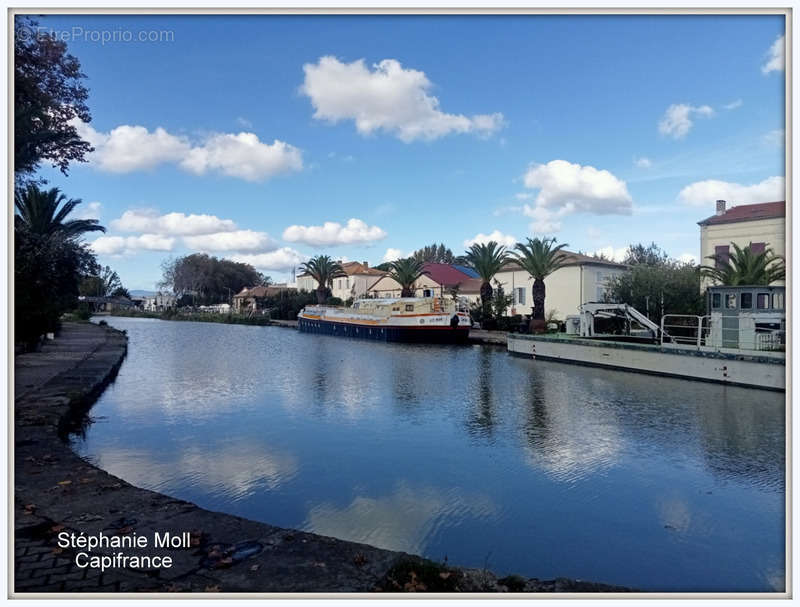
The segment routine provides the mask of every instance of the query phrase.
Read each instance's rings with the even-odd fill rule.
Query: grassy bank
[[[264,326],[273,324],[268,316],[261,315],[257,316],[248,316],[234,313],[228,314],[197,312],[181,312],[170,310],[163,312],[149,312],[136,310],[132,311],[120,311],[113,312],[113,316],[144,318],[151,318],[163,320],[180,321],[188,321],[233,324]]]

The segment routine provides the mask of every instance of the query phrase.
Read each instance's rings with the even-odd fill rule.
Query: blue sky
[[[79,130],[98,149],[86,164],[73,165],[68,178],[45,166],[41,174],[70,197],[84,199],[84,213],[97,215],[109,231],[93,244],[102,262],[117,270],[128,289],[154,289],[163,258],[198,251],[250,262],[277,280],[285,280],[302,260],[319,253],[376,264],[436,241],[462,253],[466,242],[491,233],[509,243],[530,236],[553,236],[573,250],[619,254],[629,243],[655,241],[675,257],[699,256],[699,220],[713,213],[713,200],[724,197],[731,205],[784,199],[784,76],[780,38],[784,32],[783,16],[88,16],[43,16],[39,25],[63,34],[87,75],[93,121]],[[160,42],[98,41],[103,31],[118,36],[170,31]]]

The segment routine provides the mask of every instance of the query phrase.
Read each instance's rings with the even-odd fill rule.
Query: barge
[[[567,318],[567,333],[535,335],[508,334],[507,348],[510,354],[536,359],[548,360],[748,387],[784,391],[786,386],[785,367],[785,332],[784,287],[737,286],[733,287],[709,287],[709,314],[701,316],[681,315],[665,315],[657,325],[628,305],[613,303],[585,303],[580,308],[580,315]]]
[[[302,332],[393,342],[439,343],[464,343],[468,341],[471,320],[467,311],[458,309],[454,301],[440,297],[407,298],[359,299],[350,308],[324,305],[306,306],[298,315],[298,329]]]

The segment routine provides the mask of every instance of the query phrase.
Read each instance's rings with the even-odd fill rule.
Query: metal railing
[[[705,344],[709,329],[708,316],[685,315],[677,314],[671,314],[662,316],[660,328],[661,344],[666,345],[672,344],[693,345],[699,347]]]
[[[660,327],[661,345],[678,345],[699,347],[704,346],[755,351],[783,351],[785,347],[785,331],[777,329],[768,329],[755,326],[747,326],[725,327],[724,325],[712,326],[710,316],[678,315],[663,315]]]

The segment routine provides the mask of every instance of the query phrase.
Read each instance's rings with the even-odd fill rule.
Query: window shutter
[[[715,246],[715,252],[716,260],[715,265],[717,268],[724,267],[728,264],[729,254],[729,245],[722,245],[718,246]]]
[[[766,247],[766,243],[762,242],[757,242],[755,243],[751,242],[750,244],[750,248],[753,253],[759,254],[764,252]]]

